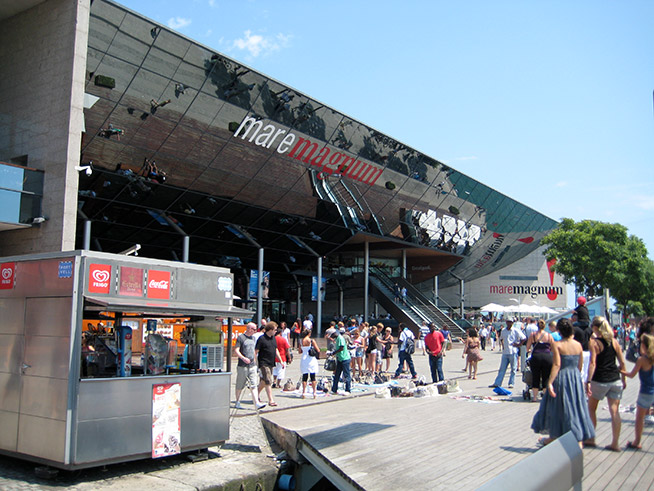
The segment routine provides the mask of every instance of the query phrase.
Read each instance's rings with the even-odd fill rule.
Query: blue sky
[[[235,59],[413,147],[557,220],[563,217],[620,223],[646,242],[650,258],[654,258],[654,52],[654,1],[450,1],[353,1],[163,0],[124,0],[119,3]]]

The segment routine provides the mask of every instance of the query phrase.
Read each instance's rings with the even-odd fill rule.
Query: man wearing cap
[[[525,334],[518,328],[514,324],[514,319],[510,318],[506,320],[506,328],[502,330],[501,339],[503,347],[501,363],[497,376],[494,383],[488,387],[501,387],[505,374],[507,368],[510,363],[511,370],[508,387],[512,388],[514,384],[516,371],[518,351],[519,347],[526,338]]]
[[[443,336],[434,323],[430,323],[428,327],[429,331],[424,340],[427,352],[429,355],[429,362],[432,379],[432,382],[435,383],[444,380],[444,376],[442,367],[443,359],[443,350],[445,346],[445,341]]]
[[[344,335],[345,331],[345,327],[341,327],[338,332],[332,333],[332,339],[334,339],[334,351],[332,352],[336,357],[336,366],[333,377],[333,383],[331,393],[335,395],[338,394],[338,388],[339,380],[342,373],[345,386],[345,394],[349,396],[351,389],[351,379],[350,362],[351,358]]]
[[[589,311],[586,305],[586,298],[582,296],[577,298],[577,306],[574,310],[571,321],[574,329],[574,339],[579,342],[582,346],[583,353],[582,354],[583,360],[581,374],[582,382],[586,383],[588,379],[588,373],[590,361],[590,349],[589,345],[593,332],[592,327],[590,327]]]
[[[586,298],[580,295],[577,299],[578,306],[574,309],[577,315],[577,324],[583,329],[589,328],[590,324],[589,312],[586,306]]]

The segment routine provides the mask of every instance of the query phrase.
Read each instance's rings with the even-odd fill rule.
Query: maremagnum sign
[[[246,117],[237,128],[233,135],[254,144],[268,149],[276,145],[276,152],[317,168],[323,176],[338,175],[350,178],[373,186],[382,173],[383,169],[334,148],[330,149],[326,144],[319,143],[298,135],[290,131],[276,126],[269,122],[264,126],[263,120],[252,117]]]

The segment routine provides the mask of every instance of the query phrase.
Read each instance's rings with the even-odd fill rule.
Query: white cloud
[[[650,195],[635,195],[630,197],[634,201],[634,206],[647,211],[654,210],[654,196]]]
[[[291,35],[278,34],[274,37],[268,37],[258,34],[252,34],[252,30],[246,30],[244,33],[244,37],[233,41],[232,47],[241,50],[246,51],[253,57],[257,57],[262,54],[265,55],[277,51],[290,45]]]
[[[559,188],[563,187],[567,187],[569,183],[566,181],[560,181],[556,183],[556,187],[560,187]]]
[[[209,2],[208,2],[210,7],[214,7],[216,3],[215,0],[209,0]]]
[[[192,23],[191,19],[179,17],[174,17],[176,18],[170,18],[168,21],[167,25],[172,29],[178,30],[186,27]]]

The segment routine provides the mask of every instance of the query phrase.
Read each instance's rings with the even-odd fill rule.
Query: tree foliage
[[[648,314],[654,314],[654,264],[647,256],[647,250],[642,240],[634,236],[627,236],[627,228],[621,225],[588,220],[577,222],[565,217],[556,229],[540,241],[548,247],[544,253],[548,260],[557,258],[553,270],[562,275],[566,283],[574,283],[578,290],[591,297],[601,295],[603,288],[609,288],[612,297],[621,305],[625,306],[639,303]]]

